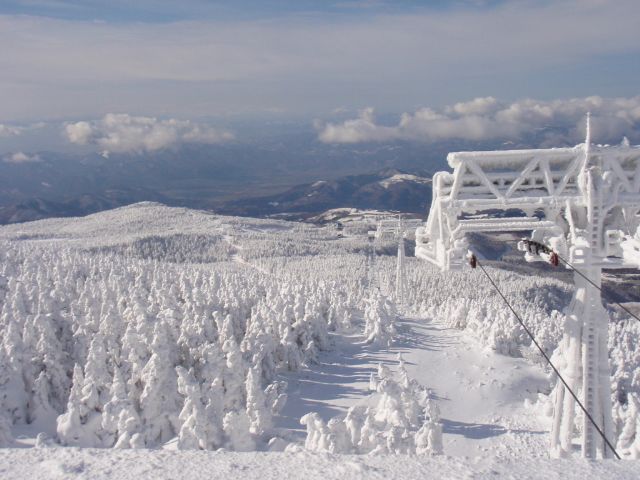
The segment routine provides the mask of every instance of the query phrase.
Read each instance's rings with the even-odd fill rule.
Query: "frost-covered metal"
[[[449,153],[448,162],[453,172],[437,172],[433,178],[433,199],[427,223],[416,230],[416,256],[447,270],[463,267],[468,246],[467,233],[479,232],[532,231],[532,239],[550,246],[599,287],[603,268],[640,268],[640,146],[630,146],[627,140],[616,146],[591,145],[589,120],[585,143],[569,148]],[[572,389],[580,390],[583,403],[608,438],[613,440],[614,434],[611,416],[611,393],[607,352],[608,316],[602,304],[600,290],[576,273],[574,297],[566,313],[568,318],[559,352],[565,361],[562,372]],[[562,384],[557,386],[551,444],[553,456],[569,454],[573,437],[576,404]],[[596,430],[585,416],[582,426],[582,455],[589,458],[613,456]],[[531,254],[526,253],[527,260],[535,260]]]
[[[398,251],[397,255],[396,278],[395,293],[396,301],[400,304],[404,303],[406,283],[405,268],[405,261],[404,228],[401,216],[398,221]]]
[[[396,273],[395,298],[398,303],[403,303],[405,295],[406,282],[405,275],[405,250],[404,241],[407,228],[414,221],[410,220],[404,220],[400,214],[397,219],[389,218],[382,218],[378,220],[376,230],[374,235],[376,240],[380,240],[386,238],[392,238],[398,241],[398,247]]]

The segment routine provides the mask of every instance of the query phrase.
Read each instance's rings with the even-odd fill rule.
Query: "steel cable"
[[[608,448],[613,452],[617,459],[621,458],[611,443],[606,437],[605,433],[601,429],[579,399],[578,397],[570,387],[553,363],[549,357],[544,351],[519,315],[518,315],[505,296],[494,281],[489,275],[482,264],[476,259],[477,264],[483,272],[489,281],[496,290],[516,318],[520,324],[544,358],[574,399],[583,412],[603,439]]]
[[[537,247],[544,253],[555,253],[559,259],[575,272],[587,281],[593,286],[598,289],[601,293],[605,293],[601,286],[600,286],[595,283],[589,278],[565,259],[556,252],[549,247],[539,242],[528,240],[528,243]],[[628,309],[618,302],[614,301],[609,303],[613,303],[617,305],[628,314],[632,317],[639,321],[640,321],[640,318]]]

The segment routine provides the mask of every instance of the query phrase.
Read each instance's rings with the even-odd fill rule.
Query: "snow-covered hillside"
[[[343,475],[355,464],[363,477],[401,467],[407,476],[439,471],[445,476],[466,475],[473,471],[508,470],[509,461],[547,458],[551,395],[554,382],[526,335],[480,272],[470,270],[443,274],[415,258],[406,258],[407,286],[402,304],[394,300],[395,248],[392,240],[372,245],[367,241],[367,223],[354,221],[341,239],[334,228],[299,223],[218,216],[198,211],[142,203],[82,218],[46,220],[0,228],[0,399],[1,403],[0,442],[7,447],[79,447],[228,451],[209,458],[184,454],[184,460],[250,466],[274,454],[273,467],[279,462],[337,465],[334,476]],[[549,354],[558,344],[572,287],[565,273],[541,271],[517,261],[504,249],[506,261],[490,262],[488,269]],[[618,451],[630,459],[640,455],[640,356],[637,350],[640,325],[612,311],[610,352]],[[94,469],[110,462],[108,453],[64,449],[65,462],[83,467],[51,472],[51,476],[99,476]],[[8,474],[29,455],[46,465],[54,462],[55,450],[4,450],[0,454],[0,467]],[[353,454],[380,455],[491,457],[489,463],[461,460],[411,460],[354,460]],[[117,456],[127,462],[154,465],[166,457],[174,469],[180,469],[180,453]],[[626,466],[591,466],[574,461],[566,466],[601,476],[608,470],[624,475]],[[352,454],[330,461],[308,451]],[[228,450],[270,452],[239,457]],[[486,242],[487,258],[496,249]]]

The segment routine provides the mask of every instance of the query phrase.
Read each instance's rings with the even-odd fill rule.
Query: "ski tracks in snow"
[[[362,402],[369,394],[369,375],[376,371],[379,361],[395,367],[398,353],[402,354],[411,377],[430,389],[441,410],[444,436],[444,451],[446,455],[475,457],[489,454],[501,457],[527,456],[546,457],[548,449],[548,422],[539,416],[539,409],[525,406],[525,400],[536,401],[538,392],[548,390],[548,381],[541,369],[520,358],[506,357],[484,348],[466,332],[453,329],[424,318],[398,318],[396,325],[398,333],[391,349],[381,349],[364,343],[361,335],[333,335],[335,344],[332,351],[321,353],[318,362],[299,372],[283,375],[289,384],[287,405],[278,420],[278,427],[291,440],[303,441],[305,433],[298,421],[307,412],[316,411],[325,421],[334,416],[343,413],[351,406]]]
[[[230,257],[232,261],[256,270],[261,273],[268,276],[274,276],[274,274],[268,271],[263,268],[253,264],[245,260],[240,254],[240,251],[244,248],[240,245],[234,243],[234,237],[229,234],[224,234],[223,239],[231,246],[231,253]]]

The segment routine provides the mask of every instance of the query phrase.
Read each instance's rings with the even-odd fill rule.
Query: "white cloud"
[[[0,124],[0,138],[3,137],[10,137],[19,135],[23,132],[24,128],[23,127],[19,127],[2,124]]]
[[[499,106],[499,102],[493,97],[479,97],[467,102],[461,102],[457,103],[452,106],[445,108],[445,112],[449,114],[467,115],[471,115],[475,114],[480,115],[484,115],[496,110]]]
[[[181,143],[200,143],[213,144],[228,141],[234,138],[232,134],[225,130],[221,130],[187,120],[167,119],[158,119],[154,117],[137,116],[110,113],[104,116],[101,120],[93,122],[82,121],[65,124],[65,134],[69,142],[82,145],[91,144],[97,145],[102,151],[103,156],[108,157],[109,152],[148,152],[160,150],[174,146]]]
[[[29,155],[20,151],[4,156],[2,160],[6,163],[24,163],[37,162],[42,161],[38,155]]]
[[[370,141],[375,137],[375,141],[381,141],[392,140],[397,136],[395,128],[387,127],[376,125],[375,121],[373,108],[366,108],[360,112],[358,118],[346,121],[340,124],[335,124],[329,123],[323,126],[318,138],[325,143],[356,143]]]
[[[211,127],[188,123],[188,127],[182,137],[182,140],[186,142],[213,144],[231,140],[235,137],[233,134],[227,131],[222,131]]]
[[[79,122],[67,124],[65,127],[66,136],[71,143],[80,144],[87,144],[91,137],[93,132],[93,128],[89,122],[83,121],[79,121]]]
[[[535,134],[542,129],[550,129],[550,135],[565,131],[564,142],[579,142],[583,137],[586,112],[592,112],[592,122],[595,141],[619,140],[626,135],[633,139],[640,138],[640,96],[628,98],[606,98],[593,96],[563,100],[541,101],[527,99],[505,104],[491,97],[480,98],[446,107],[439,111],[425,107],[411,113],[403,113],[397,125],[386,126],[376,123],[372,107],[363,110],[357,118],[338,123],[316,124],[319,131],[319,139],[326,143],[350,143],[407,140],[429,142],[454,139],[477,141],[488,140],[514,140],[529,134]]]

